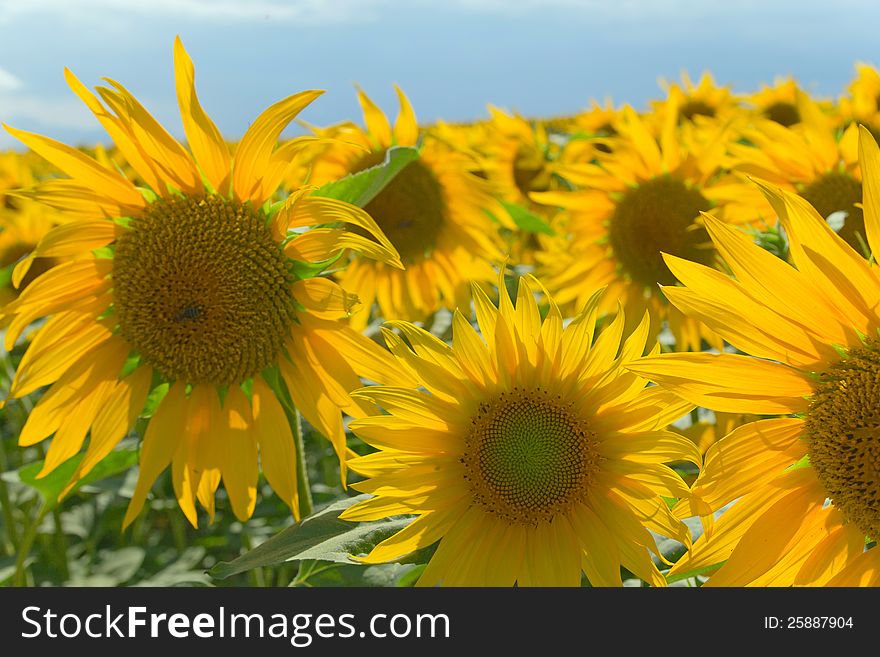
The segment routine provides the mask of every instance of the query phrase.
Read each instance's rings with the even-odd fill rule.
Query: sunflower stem
[[[308,473],[301,416],[299,410],[295,409],[293,414],[288,413],[288,417],[294,437],[298,495],[299,501],[300,518],[305,519],[313,513],[313,501]]]
[[[18,543],[18,535],[11,503],[6,482],[0,478],[0,508],[2,511],[4,524],[6,529],[4,539],[5,550],[10,554],[15,554]],[[8,460],[6,456],[5,445],[4,440],[0,439],[0,472],[6,472],[8,468]]]
[[[15,566],[15,571],[13,580],[15,586],[26,586],[26,581],[25,577],[26,571],[25,564],[32,545],[37,536],[39,527],[50,509],[48,503],[44,501],[35,520],[28,525],[17,552]]]
[[[63,525],[60,512],[57,504],[52,511],[55,530],[55,540],[58,563],[62,581],[66,582],[69,578],[69,568],[67,554],[67,539],[63,529]]]

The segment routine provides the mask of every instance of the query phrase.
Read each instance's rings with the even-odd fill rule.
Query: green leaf
[[[44,477],[37,480],[36,476],[43,467],[43,461],[34,462],[22,467],[16,472],[12,473],[19,482],[37,491],[50,510],[58,504],[58,497],[73,475],[85,453],[80,453],[67,460]],[[128,469],[137,463],[138,458],[137,449],[126,449],[112,452],[95,466],[90,472],[73,487],[72,492],[89,483],[115,475]]]
[[[541,233],[552,236],[555,235],[555,231],[547,224],[545,220],[518,204],[502,201],[502,204],[508,213],[519,228],[525,231],[533,233]]]
[[[349,564],[359,564],[350,555],[366,554],[377,544],[402,529],[411,522],[412,518],[397,518],[366,522],[349,522],[337,518],[343,511],[356,503],[369,498],[369,495],[360,495],[335,502],[301,522],[282,531],[252,550],[229,562],[219,562],[209,572],[214,578],[222,579],[258,567],[271,566],[290,561],[315,560]]]
[[[7,266],[0,269],[0,287],[12,287],[12,274],[15,267],[18,261],[15,261]]]
[[[387,151],[384,163],[345,177],[340,180],[325,184],[313,193],[313,195],[341,200],[351,203],[359,207],[363,207],[373,199],[410,163],[418,159],[419,155],[418,149],[411,147],[392,147]]]
[[[328,259],[318,262],[292,261],[293,264],[292,269],[294,275],[298,280],[302,280],[316,277],[338,261],[342,255],[342,250],[340,253]]]

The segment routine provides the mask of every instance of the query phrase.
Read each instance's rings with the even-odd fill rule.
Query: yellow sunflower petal
[[[170,463],[180,443],[180,427],[184,426],[187,401],[184,383],[176,383],[170,389],[160,404],[150,422],[145,433],[141,449],[139,473],[135,489],[123,520],[123,529],[129,525],[141,511],[148,492],[158,476]]]
[[[3,124],[7,131],[79,183],[112,199],[124,207],[134,210],[146,206],[146,201],[134,185],[117,173],[105,168],[83,153],[67,145],[43,136],[15,129]]]
[[[219,130],[203,109],[196,95],[193,64],[178,35],[174,43],[174,58],[177,98],[188,143],[202,172],[215,190],[223,196],[229,193],[229,179],[232,168],[231,154]]]
[[[868,244],[875,257],[880,253],[880,150],[873,136],[865,126],[859,125],[859,164],[862,174],[863,202],[863,213]]]
[[[324,91],[308,90],[291,96],[270,106],[254,120],[239,143],[234,156],[233,181],[233,189],[236,197],[242,201],[251,201],[255,207],[259,207],[277,190],[264,188],[261,172],[266,169],[281,133],[300,111],[321,95]]]
[[[628,363],[626,368],[668,388],[694,404],[715,410],[735,413],[782,414],[804,412],[808,407],[807,397],[814,393],[810,379],[796,370],[777,363],[735,354],[681,353],[649,357]]]
[[[288,421],[283,409],[272,391],[258,376],[253,382],[252,399],[253,435],[259,445],[260,453],[260,461],[264,475],[275,493],[291,510],[294,516],[298,521],[300,516],[297,480],[295,445]]]
[[[389,148],[392,144],[392,131],[388,119],[382,110],[360,89],[358,89],[358,100],[362,109],[368,133],[377,142],[376,145],[380,148]]]
[[[399,99],[400,110],[396,119],[393,130],[395,143],[402,146],[415,146],[417,142],[419,130],[417,120],[411,104],[405,93],[401,90],[399,86],[395,85],[395,90]]]
[[[250,518],[255,507],[258,476],[258,465],[257,442],[254,435],[251,406],[247,398],[238,386],[233,386],[229,390],[224,401],[223,412],[223,422],[220,428],[220,465],[222,473],[222,480],[236,518],[243,522]]]

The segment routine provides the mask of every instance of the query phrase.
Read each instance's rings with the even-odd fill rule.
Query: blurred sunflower
[[[714,586],[880,585],[880,480],[876,449],[880,434],[880,277],[876,268],[840,239],[802,197],[767,186],[766,190],[789,235],[794,267],[766,252],[737,230],[707,217],[706,225],[735,278],[678,258],[668,257],[669,266],[687,287],[666,289],[671,302],[714,328],[735,347],[752,356],[728,354],[669,354],[634,362],[628,367],[697,404],[722,411],[784,416],[745,424],[717,443],[707,453],[704,469],[693,487],[694,496],[674,508],[678,517],[707,516],[734,502],[672,570],[670,575],[720,567],[707,582]],[[880,242],[880,152],[868,130],[861,128],[860,156],[865,182],[864,207],[868,242],[876,249]]]
[[[858,162],[858,126],[852,123],[840,135],[833,118],[825,114],[814,100],[802,93],[797,96],[796,108],[803,121],[795,128],[789,128],[769,120],[756,120],[753,128],[742,131],[746,142],[731,144],[729,165],[735,170],[767,181],[789,191],[794,191],[804,198],[826,219],[840,217],[837,227],[839,235],[851,246],[863,254],[866,250],[864,220],[860,203],[862,196],[861,174]],[[772,208],[756,186],[748,186],[736,202],[745,211],[751,207],[756,216],[773,216]]]
[[[660,257],[663,251],[711,265],[716,255],[699,219],[701,211],[713,208],[723,214],[730,199],[736,199],[743,182],[727,180],[722,174],[721,164],[725,151],[725,132],[720,129],[712,143],[697,144],[689,126],[678,127],[674,112],[669,112],[659,139],[652,134],[646,122],[628,107],[617,124],[618,136],[608,139],[612,151],[596,155],[599,164],[580,164],[578,176],[571,170],[566,174],[583,189],[571,192],[551,192],[531,195],[541,202],[555,204],[566,209],[566,218],[560,220],[568,239],[554,241],[552,248],[539,255],[538,275],[560,305],[569,310],[582,305],[597,287],[608,285],[609,291],[602,309],[611,313],[615,300],[620,299],[629,318],[641,317],[649,307],[660,331],[660,320],[667,320],[680,350],[700,349],[701,338],[720,348],[719,338],[667,304],[656,284],[672,284],[675,279]],[[727,219],[738,222],[739,217],[727,212]]]
[[[486,183],[471,173],[475,166],[466,155],[427,135],[421,144],[419,158],[406,166],[364,209],[375,221],[399,253],[406,269],[402,270],[392,262],[355,257],[337,277],[343,288],[357,295],[365,309],[351,317],[352,326],[359,329],[368,323],[373,302],[377,302],[382,317],[422,322],[439,309],[469,305],[469,281],[491,281],[495,274],[491,264],[502,258],[497,231],[484,209],[492,207],[493,201]],[[357,96],[363,109],[366,129],[349,124],[318,132],[320,136],[333,136],[348,143],[325,147],[313,163],[311,183],[320,185],[382,163],[390,146],[417,146],[419,130],[410,102],[401,90],[397,89],[401,110],[392,128],[385,114],[360,90]]]
[[[503,224],[506,230],[502,230],[511,262],[532,265],[538,252],[546,248],[547,235],[552,234],[558,207],[537,202],[531,193],[570,189],[563,177],[568,168],[566,150],[571,143],[559,135],[548,132],[547,125],[541,121],[530,121],[516,114],[508,114],[493,106],[488,106],[492,119],[486,126],[486,139],[480,151],[481,169],[502,204],[514,204],[539,217],[544,225],[540,230],[520,228],[511,218]],[[592,160],[593,144],[588,140],[577,142],[577,160]],[[501,212],[506,214],[518,212],[509,206]]]
[[[773,86],[763,85],[759,91],[745,97],[746,103],[755,109],[757,114],[784,127],[790,127],[801,122],[800,112],[798,108],[798,95],[802,93],[794,79],[790,77],[776,80]]]
[[[18,153],[11,152],[0,154],[0,307],[16,298],[20,292],[37,276],[55,264],[55,260],[50,257],[38,259],[24,278],[13,284],[12,270],[18,261],[33,251],[40,239],[52,228],[66,219],[64,215],[16,194],[16,189],[34,184],[35,180],[29,157]]]
[[[652,101],[652,114],[662,123],[667,112],[672,111],[678,123],[695,123],[700,125],[715,121],[722,122],[729,119],[731,115],[739,112],[740,108],[736,98],[729,87],[717,85],[712,75],[706,70],[695,84],[687,72],[681,74],[681,84],[663,79],[659,83],[666,92],[667,98],[663,100]],[[650,115],[647,120],[653,120]]]
[[[408,513],[419,516],[404,529],[376,546],[363,560],[369,564],[392,560],[440,541],[419,581],[419,585],[578,586],[584,572],[593,586],[621,586],[621,565],[653,586],[666,584],[649,553],[659,554],[651,530],[689,544],[688,528],[673,518],[663,497],[687,497],[688,488],[666,462],[684,459],[699,465],[700,456],[692,442],[664,428],[692,407],[679,398],[626,372],[621,364],[641,355],[652,345],[647,314],[633,333],[623,340],[625,319],[621,311],[594,342],[600,290],[567,326],[550,298],[548,315],[542,321],[535,296],[540,286],[534,278],[522,277],[519,283],[515,305],[500,282],[501,297],[497,309],[477,285],[473,292],[482,339],[460,312],[454,314],[452,347],[407,322],[389,323],[403,335],[382,329],[400,367],[412,373],[420,387],[370,387],[352,394],[382,407],[389,414],[356,420],[350,427],[360,438],[381,451],[351,460],[352,470],[370,478],[352,486],[375,496],[346,509],[341,518],[360,522]]]
[[[880,72],[871,64],[860,62],[856,64],[856,76],[849,85],[848,90],[849,94],[839,99],[839,108],[841,116],[845,120],[863,123],[872,132],[876,140],[880,134]]]
[[[190,153],[173,138],[121,84],[111,80],[94,95],[69,71],[64,72],[70,86],[93,112],[146,186],[142,188],[81,152],[49,138],[7,127],[8,131],[71,177],[39,185],[27,195],[68,213],[74,220],[47,233],[32,254],[16,266],[14,275],[21,279],[38,256],[75,256],[38,277],[3,312],[9,323],[5,342],[8,349],[35,319],[47,317],[20,362],[9,397],[17,398],[49,385],[29,416],[18,442],[30,446],[54,434],[40,477],[79,452],[90,432],[88,447],[66,490],[91,470],[128,433],[150,398],[161,398],[143,436],[138,481],[123,524],[127,526],[137,516],[155,479],[170,464],[175,495],[187,519],[197,525],[196,499],[213,519],[215,492],[222,478],[236,517],[245,520],[254,512],[259,460],[268,483],[297,517],[299,513],[294,438],[282,403],[287,394],[310,423],[331,440],[345,472],[346,449],[340,408],[357,415],[366,410],[346,392],[362,385],[358,374],[377,381],[400,379],[390,355],[341,321],[356,300],[328,279],[298,277],[297,261],[320,261],[351,247],[400,267],[397,254],[367,213],[347,203],[295,194],[283,204],[270,203],[287,166],[304,143],[294,141],[276,150],[278,134],[320,91],[306,91],[277,102],[256,118],[232,154],[196,97],[193,64],[179,39],[174,44],[175,85]],[[290,229],[346,221],[371,234],[371,239],[333,227],[300,233]]]

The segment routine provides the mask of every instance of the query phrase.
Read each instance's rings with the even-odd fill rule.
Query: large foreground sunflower
[[[359,329],[367,324],[374,301],[378,304],[379,314],[387,319],[423,321],[439,309],[467,305],[469,301],[469,281],[491,281],[494,274],[490,263],[501,258],[497,230],[484,210],[493,206],[487,183],[470,173],[475,165],[468,157],[429,135],[421,140],[419,158],[409,164],[377,195],[364,208],[376,222],[400,254],[405,270],[392,263],[355,256],[338,278],[342,286],[359,297],[364,307],[352,317],[352,325]],[[326,147],[314,162],[311,183],[321,185],[382,163],[391,146],[416,146],[419,142],[419,130],[411,104],[403,92],[398,89],[400,111],[393,128],[380,108],[361,90],[358,95],[364,114],[366,129],[350,124],[319,131],[320,136],[336,136],[349,143]],[[350,144],[360,145],[361,149],[353,149]]]
[[[76,219],[48,233],[33,253],[16,267],[15,277],[23,276],[34,257],[48,254],[75,258],[42,274],[5,310],[8,349],[36,319],[48,318],[26,350],[9,393],[17,398],[49,385],[22,428],[20,445],[32,445],[54,434],[40,477],[79,452],[89,434],[88,447],[68,487],[89,472],[129,432],[149,398],[161,399],[143,437],[138,481],[124,523],[132,522],[157,476],[170,464],[175,494],[186,517],[196,525],[196,498],[213,517],[215,492],[222,478],[236,516],[245,520],[254,510],[259,461],[273,490],[298,514],[294,439],[280,399],[288,394],[309,422],[332,441],[341,461],[346,452],[340,407],[358,415],[358,404],[346,392],[361,385],[359,373],[376,381],[397,379],[390,355],[340,322],[355,300],[327,279],[299,279],[297,261],[321,261],[350,246],[399,267],[398,257],[373,221],[361,209],[333,200],[294,195],[280,207],[270,202],[299,142],[275,149],[279,132],[321,92],[307,91],[277,102],[254,120],[233,155],[195,96],[193,64],[178,38],[174,52],[178,100],[191,154],[169,135],[123,86],[111,80],[94,95],[68,70],[67,82],[98,118],[147,187],[137,188],[126,178],[71,147],[45,137],[6,127],[11,133],[70,176],[40,186],[30,195],[72,215]],[[345,221],[372,235],[371,239],[335,228],[289,233],[292,228]]]
[[[708,450],[704,469],[693,487],[694,497],[676,508],[677,515],[709,515],[734,502],[672,570],[672,574],[719,568],[707,583],[722,586],[761,585],[880,585],[880,462],[877,457],[880,428],[880,281],[879,270],[837,236],[807,202],[794,194],[768,188],[768,193],[790,238],[793,267],[756,246],[744,234],[708,218],[706,225],[736,279],[694,263],[670,257],[668,263],[686,287],[666,289],[671,302],[714,328],[734,346],[750,355],[670,354],[633,363],[630,369],[654,380],[697,404],[722,411],[784,416],[752,422],[737,429]],[[876,253],[880,244],[880,150],[866,129],[860,129],[860,157],[864,180],[864,213],[867,238]]]
[[[502,286],[498,309],[476,285],[473,292],[482,339],[459,311],[454,314],[452,347],[407,322],[390,323],[403,337],[385,328],[385,337],[401,368],[412,372],[420,387],[370,387],[352,394],[375,403],[389,414],[356,420],[350,427],[359,437],[381,451],[349,461],[352,470],[371,478],[353,487],[376,496],[349,508],[341,517],[362,522],[405,513],[419,516],[403,530],[376,546],[364,560],[371,563],[391,560],[440,541],[419,581],[420,585],[580,585],[582,571],[594,586],[621,586],[620,565],[651,584],[663,586],[666,582],[649,555],[658,551],[649,529],[689,544],[688,529],[672,516],[663,498],[688,496],[688,488],[666,462],[681,460],[701,463],[693,442],[664,428],[691,408],[689,404],[623,369],[620,364],[641,355],[652,343],[647,314],[634,332],[623,340],[625,319],[622,313],[594,340],[600,291],[566,328],[553,301],[543,322],[535,299],[536,279],[520,278],[515,306]]]

